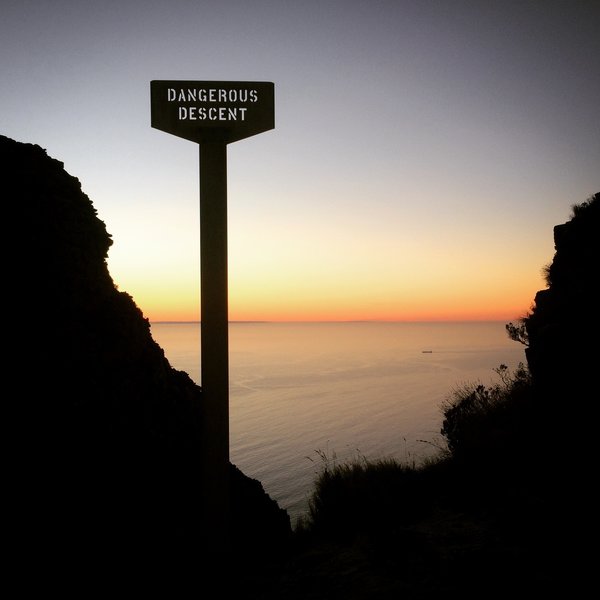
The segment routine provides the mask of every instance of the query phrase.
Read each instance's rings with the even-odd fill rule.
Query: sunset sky
[[[569,219],[571,206],[600,191],[600,1],[583,1],[251,0],[167,1],[3,0],[0,13],[0,134],[41,146],[79,180],[114,240],[107,264],[117,286],[130,294],[150,320],[197,320],[199,316],[199,182],[197,145],[150,127],[150,81],[156,79],[271,81],[275,84],[275,130],[228,145],[229,275],[231,320],[419,320],[514,319],[528,311],[537,290],[544,287],[542,269],[553,257],[552,227]]]

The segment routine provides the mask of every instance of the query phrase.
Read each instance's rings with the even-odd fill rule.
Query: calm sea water
[[[359,456],[370,458],[394,457],[417,462],[435,451],[442,420],[441,405],[457,387],[469,382],[495,383],[499,380],[493,370],[503,363],[512,368],[525,360],[523,346],[507,338],[503,322],[429,323],[231,323],[229,332],[230,370],[230,460],[249,476],[260,480],[268,494],[289,512],[293,522],[306,511],[314,479],[322,464],[319,452],[341,461]],[[162,348],[173,367],[186,372],[200,384],[200,325],[196,323],[152,323],[152,335]]]

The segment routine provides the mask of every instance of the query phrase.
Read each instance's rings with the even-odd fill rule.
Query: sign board
[[[228,349],[227,216],[227,144],[274,128],[274,83],[265,82],[174,81],[153,80],[151,84],[151,127],[199,143],[200,175],[201,357],[201,380],[203,400],[202,436],[202,474],[205,493],[203,515],[205,540],[212,550],[227,550],[229,511],[229,398]]]
[[[153,80],[151,84],[151,127],[198,143],[205,142],[222,142],[226,144],[249,137],[274,128],[274,84],[269,82],[177,81]]]

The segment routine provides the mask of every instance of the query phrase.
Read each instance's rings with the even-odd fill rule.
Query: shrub
[[[487,387],[479,383],[469,383],[455,390],[442,406],[444,418],[441,431],[446,440],[450,453],[455,457],[479,459],[486,457],[491,453],[502,453],[507,451],[507,446],[521,437],[523,422],[523,409],[527,406],[531,388],[530,371],[520,362],[515,372],[511,373],[506,365],[500,365],[495,371],[500,378],[500,383]]]
[[[418,467],[392,459],[367,460],[362,455],[343,463],[338,463],[335,454],[331,459],[320,451],[317,452],[323,461],[322,468],[316,479],[313,493],[309,503],[309,517],[303,524],[305,528],[346,542],[360,534],[381,535],[386,534],[419,516],[428,510],[433,494],[429,487],[429,470],[434,467],[435,459]]]

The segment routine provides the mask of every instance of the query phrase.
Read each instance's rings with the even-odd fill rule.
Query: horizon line
[[[228,324],[241,324],[245,323],[250,324],[277,323],[287,324],[292,323],[305,324],[326,323],[462,323],[485,322],[512,322],[510,319],[498,319],[492,318],[488,319],[474,318],[472,319],[338,319],[315,319],[311,320],[303,319],[275,320],[229,320]],[[156,320],[148,319],[149,323],[164,324],[201,324],[201,320],[172,320],[160,319]],[[521,318],[514,318],[512,321],[519,321]]]

